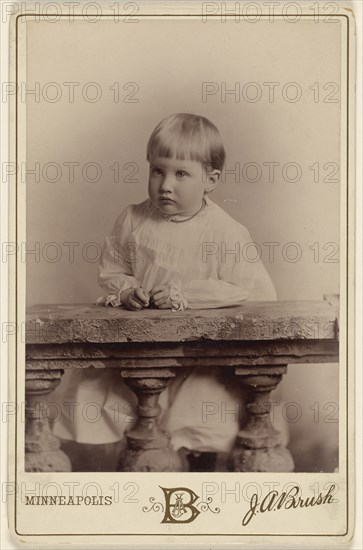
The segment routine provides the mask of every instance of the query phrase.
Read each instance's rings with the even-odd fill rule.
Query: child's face
[[[211,191],[217,184],[221,173],[217,170],[206,172],[202,163],[197,161],[187,160],[179,160],[175,158],[154,157],[150,159],[149,182],[149,196],[153,204],[164,213],[170,215],[180,214],[185,216],[194,214],[202,204],[202,200],[205,193]]]

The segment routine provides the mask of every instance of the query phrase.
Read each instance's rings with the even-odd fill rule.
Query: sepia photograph
[[[351,141],[352,39],[355,21],[342,3],[254,2],[206,2],[184,8],[175,2],[153,6],[137,3],[53,3],[26,4],[13,13],[15,83],[7,82],[2,92],[16,103],[16,168],[8,163],[6,177],[16,177],[16,243],[7,245],[6,254],[17,259],[16,311],[18,318],[16,388],[18,403],[15,432],[18,480],[46,483],[48,489],[20,495],[17,521],[21,534],[175,534],[243,534],[259,534],[347,535],[349,440],[354,432],[347,422],[349,397],[348,326],[352,318],[349,306],[353,293],[351,267],[353,183],[350,165],[355,144]],[[61,524],[46,526],[39,516],[55,517],[57,506],[67,504]],[[81,482],[88,488],[66,494],[64,486]],[[239,496],[234,504],[227,498],[232,486]],[[127,508],[118,524],[113,519]],[[99,506],[102,520],[93,516]]]

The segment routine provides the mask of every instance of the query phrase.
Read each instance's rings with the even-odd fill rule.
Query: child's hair
[[[218,130],[215,125],[203,116],[185,113],[178,113],[169,116],[161,121],[154,130],[151,135],[147,147],[147,159],[150,163],[150,159],[154,156],[158,156],[168,158],[176,158],[182,160],[191,160],[201,162],[207,170],[214,169],[221,171],[223,168],[225,160],[225,150]]]

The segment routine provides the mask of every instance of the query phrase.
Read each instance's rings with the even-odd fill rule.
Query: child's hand
[[[160,286],[153,288],[150,294],[151,296],[151,301],[153,305],[157,308],[162,309],[168,309],[172,308],[170,296],[170,290],[169,285],[160,285]]]
[[[127,309],[134,310],[140,310],[149,306],[149,297],[147,293],[140,287],[138,288],[133,288],[124,290],[121,294],[121,299],[122,303]]]

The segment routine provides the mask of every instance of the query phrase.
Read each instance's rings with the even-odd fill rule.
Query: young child
[[[104,304],[136,311],[149,307],[175,310],[217,308],[240,305],[247,300],[276,300],[274,286],[261,261],[253,262],[246,259],[245,248],[252,240],[247,230],[208,198],[218,184],[225,161],[225,150],[218,130],[209,120],[201,116],[181,113],[172,115],[161,121],[152,133],[147,146],[147,159],[150,165],[148,190],[149,198],[140,204],[128,206],[118,217],[104,247],[98,280],[107,294],[103,300]],[[223,378],[223,373],[217,369],[197,368],[180,374],[160,399],[163,408],[162,427],[170,433],[173,447],[193,453],[230,452],[239,429],[238,414],[227,414],[224,423],[220,418],[203,419],[202,403],[223,403],[226,411],[235,411],[241,397]],[[96,434],[92,424],[84,427],[80,442],[109,443],[122,439],[125,432],[133,423],[115,422],[112,406],[116,401],[123,404],[125,412],[135,406],[135,398],[118,377],[116,385],[113,373],[102,373],[90,378],[85,371],[79,374],[80,379],[77,391],[77,402],[87,397],[101,402],[104,428],[99,423]],[[70,439],[66,423],[58,423],[58,435]],[[82,431],[82,420],[77,424],[67,425],[69,431]]]

